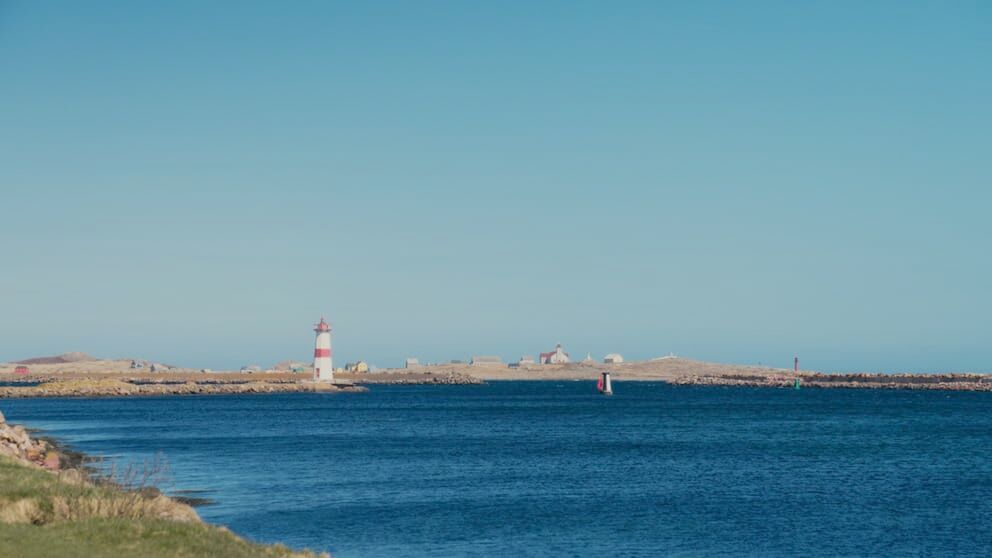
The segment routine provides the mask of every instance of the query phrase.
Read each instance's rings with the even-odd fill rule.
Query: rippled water
[[[296,394],[0,401],[8,420],[43,429],[87,452],[136,462],[162,452],[171,466],[174,490],[203,490],[218,503],[198,509],[203,517],[256,540],[330,551],[336,556],[588,555],[593,556],[717,555],[988,555],[992,550],[992,394],[861,390],[808,390],[675,387],[654,383],[616,383],[614,398],[599,397],[592,382],[499,382],[481,386],[375,386],[365,395]]]

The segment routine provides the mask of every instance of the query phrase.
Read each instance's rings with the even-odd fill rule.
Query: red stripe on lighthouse
[[[316,348],[314,352],[314,356],[317,357],[330,357],[331,353],[329,348]]]

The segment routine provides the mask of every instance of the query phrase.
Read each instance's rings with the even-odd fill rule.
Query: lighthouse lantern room
[[[333,382],[333,374],[331,344],[331,328],[322,316],[320,322],[315,327],[316,337],[314,355],[314,381],[327,382]]]

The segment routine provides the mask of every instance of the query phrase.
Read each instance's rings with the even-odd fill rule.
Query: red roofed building
[[[564,352],[560,343],[556,347],[555,351],[544,353],[540,353],[540,362],[543,364],[565,364],[570,362],[569,354]]]

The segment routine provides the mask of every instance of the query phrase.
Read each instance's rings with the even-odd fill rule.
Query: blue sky
[[[706,360],[788,366],[797,353],[805,367],[824,370],[991,370],[989,241],[992,19],[989,3],[855,2],[572,2],[466,3],[27,2],[0,0],[0,297],[0,361],[73,350],[219,368],[310,356],[313,324],[323,312],[334,324],[336,362],[363,358],[380,366],[398,365],[406,355],[432,362],[492,353],[511,360],[564,344],[574,357],[618,351],[632,359],[674,353]]]

